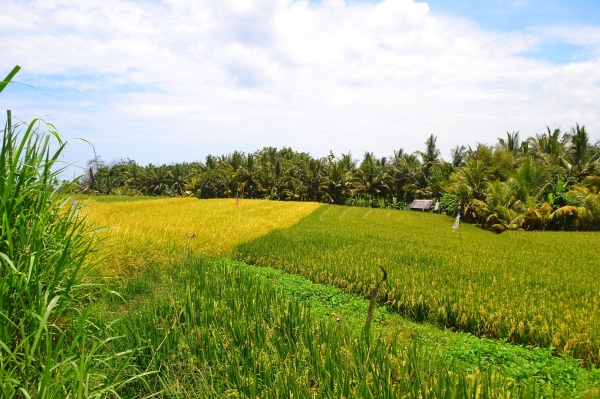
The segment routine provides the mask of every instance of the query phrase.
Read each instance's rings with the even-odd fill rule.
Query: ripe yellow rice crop
[[[107,227],[101,234],[109,245],[118,244],[111,247],[100,269],[106,276],[126,275],[150,264],[163,264],[191,254],[210,256],[224,256],[229,254],[237,244],[254,239],[276,229],[289,227],[322,205],[314,203],[294,203],[259,200],[241,200],[238,207],[233,199],[199,200],[195,198],[171,198],[148,201],[110,202],[99,202],[91,200],[85,208],[87,217],[94,225]]]

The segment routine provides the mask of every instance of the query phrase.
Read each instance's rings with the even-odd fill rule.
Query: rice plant
[[[389,273],[389,282],[381,288],[381,296],[388,307],[416,321],[431,321],[445,327],[493,338],[505,338],[514,343],[555,348],[555,352],[580,358],[587,364],[600,365],[600,327],[598,323],[600,304],[597,283],[600,279],[596,250],[600,245],[600,236],[592,232],[512,232],[496,235],[468,225],[461,225],[460,232],[452,233],[452,220],[436,215],[416,212],[325,206],[290,228],[275,231],[253,241],[239,244],[235,257],[253,264],[276,267],[288,272],[307,276],[316,282],[332,284],[367,297],[378,278],[376,266],[383,266]]]
[[[142,294],[131,294],[128,302],[115,308],[123,318],[114,326],[122,338],[110,342],[115,352],[133,347],[140,347],[134,359],[140,369],[159,371],[143,384],[130,384],[120,393],[124,396],[158,392],[160,397],[237,398],[352,398],[518,398],[541,397],[534,385],[519,384],[492,369],[482,368],[466,372],[458,363],[451,367],[433,351],[425,350],[418,340],[406,341],[396,334],[386,336],[379,331],[355,329],[348,325],[314,316],[310,308],[274,287],[270,280],[248,273],[229,260],[192,259],[176,264],[167,272],[153,272],[137,278],[152,288]]]
[[[108,253],[101,254],[105,258],[101,265],[102,273],[107,276],[129,276],[152,265],[164,265],[191,255],[222,256],[230,254],[237,244],[254,239],[275,229],[290,227],[321,205],[313,203],[296,203],[253,200],[243,200],[237,205],[234,199],[220,199],[199,201],[195,198],[174,198],[145,201],[139,200],[127,202],[104,202],[104,198],[92,197],[86,211],[89,221],[97,225],[108,227],[101,235],[111,244],[115,244]]]

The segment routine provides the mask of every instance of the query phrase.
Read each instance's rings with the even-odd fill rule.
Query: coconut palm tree
[[[526,142],[527,143],[528,153],[548,165],[553,165],[568,168],[569,166],[567,159],[568,135],[562,133],[559,128],[552,130],[546,126],[547,132],[541,134],[536,134],[535,137],[529,137]]]
[[[467,148],[463,145],[459,146],[454,147],[456,148],[451,149],[451,153],[452,165],[455,167],[459,167],[464,166],[465,160],[466,162],[467,152]]]
[[[587,176],[594,173],[599,161],[600,156],[589,143],[589,137],[585,129],[585,125],[580,127],[577,123],[576,126],[572,128],[570,133],[568,136],[570,142],[570,146],[568,150],[569,160],[569,168],[575,176],[577,181],[581,181]]]
[[[567,199],[570,204],[576,207],[580,208],[582,207],[587,209],[585,216],[589,218],[588,222],[594,224],[597,228],[600,227],[600,176],[589,176],[584,179],[581,185],[573,186],[571,190],[567,194]]]
[[[522,148],[519,137],[519,131],[510,133],[506,131],[507,136],[506,140],[502,138],[498,138],[498,146],[507,150],[511,152],[516,153],[522,150]]]
[[[436,146],[437,137],[431,134],[425,143],[426,147],[425,152],[418,151],[415,153],[422,158],[423,173],[426,180],[429,176],[429,172],[431,168],[439,162],[440,150]]]
[[[475,209],[476,205],[472,202],[475,200],[484,201],[488,180],[490,175],[489,170],[481,160],[471,158],[465,164],[465,166],[455,169],[444,188],[447,193],[453,195],[458,199],[462,207],[466,220],[474,220],[477,216]]]
[[[552,206],[548,202],[544,202],[537,207],[530,204],[527,210],[527,214],[524,223],[525,229],[535,229],[546,230],[547,226],[550,221],[550,216],[554,210]]]
[[[343,154],[341,158],[328,164],[326,168],[325,179],[323,188],[329,197],[329,202],[337,204],[344,204],[346,199],[350,197],[353,193],[356,167],[356,161],[352,159],[351,153],[347,154]]]
[[[397,197],[409,202],[416,198],[421,196],[421,190],[425,188],[427,184],[423,171],[422,163],[415,154],[405,154],[403,153],[401,157],[396,157],[391,164],[391,171],[394,178],[395,193]]]
[[[511,188],[516,199],[527,202],[530,197],[537,201],[541,200],[552,183],[552,170],[548,167],[542,164],[538,163],[531,157],[526,157],[522,162],[519,168],[515,171],[508,172],[509,177],[507,182]]]
[[[357,191],[361,193],[368,194],[374,197],[386,197],[390,191],[390,185],[392,181],[392,177],[387,166],[387,160],[383,159],[379,160],[375,159],[372,153],[366,152],[363,160],[355,175],[357,186]]]
[[[244,158],[242,163],[235,173],[235,178],[238,184],[238,188],[240,192],[240,195],[247,195],[253,198],[257,198],[258,194],[262,187],[259,183],[259,176],[260,168],[255,154],[248,154]]]
[[[307,200],[321,202],[322,191],[322,187],[325,180],[325,167],[326,161],[323,159],[310,159],[305,167],[305,171],[306,181],[305,180]]]
[[[173,180],[172,172],[164,165],[157,167],[152,164],[148,165],[140,183],[140,189],[146,195],[162,195],[172,186]]]
[[[518,201],[511,206],[498,206],[495,212],[487,217],[486,222],[491,230],[499,232],[506,230],[516,230],[521,229],[526,219],[526,209],[523,203]]]

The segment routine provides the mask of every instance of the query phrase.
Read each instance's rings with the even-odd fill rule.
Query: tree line
[[[584,126],[576,125],[568,131],[546,128],[546,132],[521,140],[519,132],[508,132],[493,145],[479,144],[474,148],[462,145],[451,150],[451,161],[442,160],[434,134],[425,140],[425,150],[408,153],[401,149],[393,151],[391,156],[378,158],[367,151],[360,162],[349,153],[336,156],[332,153],[323,158],[314,158],[308,153],[285,148],[266,147],[253,153],[236,152],[219,156],[208,155],[204,163],[198,162],[142,166],[129,159],[108,164],[99,159],[88,161],[89,172],[78,181],[81,192],[92,194],[163,196],[196,196],[200,198],[246,198],[297,201],[313,201],[333,204],[402,209],[415,199],[436,199],[441,212],[454,216],[459,212],[463,220],[497,232],[519,229],[532,230],[598,230],[600,222],[600,142],[592,144]]]

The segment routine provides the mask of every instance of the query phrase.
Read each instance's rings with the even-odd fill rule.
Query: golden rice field
[[[180,259],[191,254],[211,256],[222,256],[230,254],[238,243],[252,240],[276,229],[288,228],[322,205],[314,203],[297,203],[249,200],[243,200],[235,207],[235,200],[230,199],[200,200],[193,198],[170,198],[147,201],[135,201],[101,202],[91,199],[85,209],[87,218],[93,225],[107,227],[98,234],[112,247],[101,255],[106,257],[99,268],[105,276],[118,276],[127,275],[151,264],[162,264]],[[188,239],[188,235],[196,237]]]

